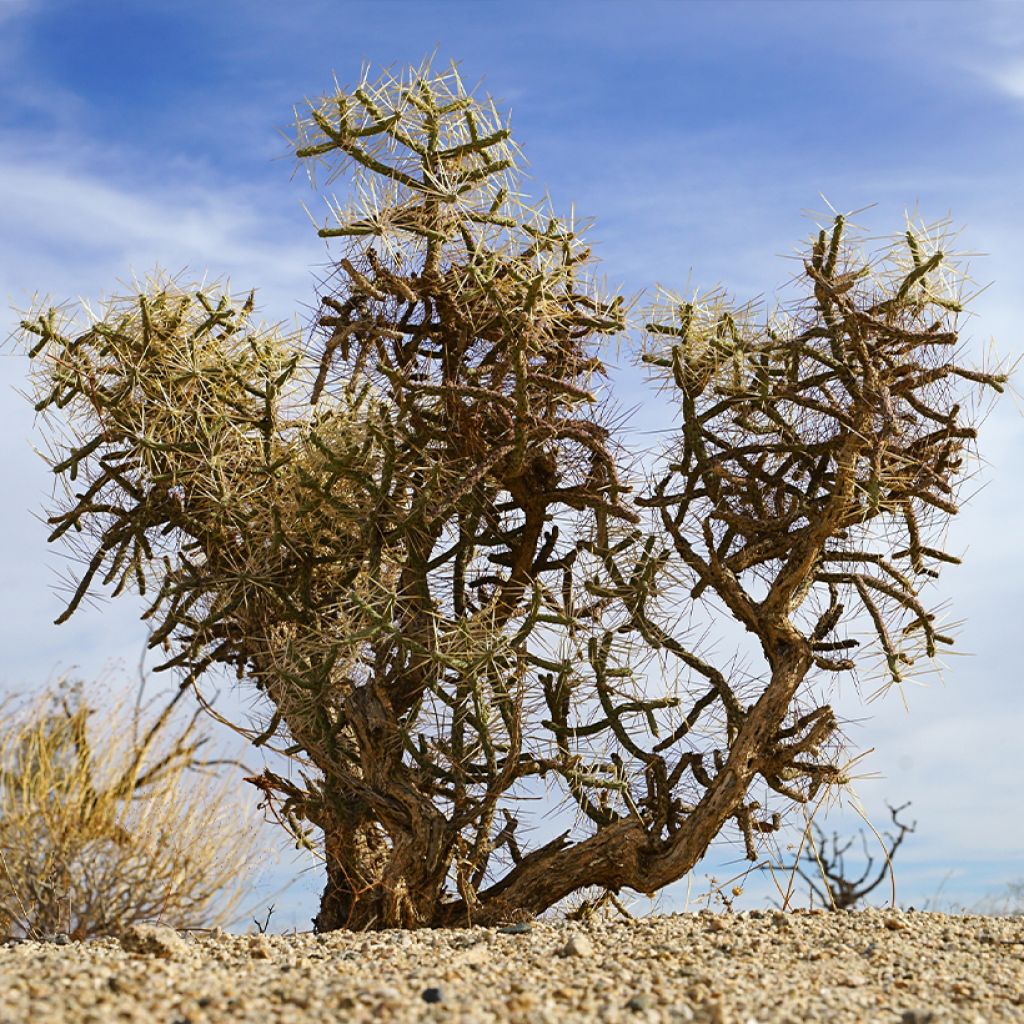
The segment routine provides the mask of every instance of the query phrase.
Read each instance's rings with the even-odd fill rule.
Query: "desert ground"
[[[0,1022],[95,1024],[108,1021],[174,1024],[364,1021],[559,1022],[565,1021],[704,1022],[711,1024],[773,1024],[785,1022],[878,1022],[898,1024],[1024,1021],[1024,919],[890,910],[840,911],[751,911],[734,914],[703,912],[628,920],[546,921],[506,928],[279,935],[175,932],[158,926],[133,926],[120,936],[77,943],[57,935],[47,942],[23,941],[0,946]]]

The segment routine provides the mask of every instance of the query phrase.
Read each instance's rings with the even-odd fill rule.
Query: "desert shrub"
[[[196,718],[175,732],[173,715],[180,693],[148,722],[137,707],[126,715],[123,701],[103,710],[97,729],[97,709],[83,700],[82,684],[64,678],[57,686],[17,707],[11,697],[5,702],[0,741],[0,936],[4,939],[64,933],[75,939],[111,934],[132,923],[157,922],[178,928],[222,926],[236,920],[248,867],[257,848],[255,825],[227,795],[238,781],[209,774],[223,762],[198,758],[206,738],[195,733]]]
[[[48,422],[63,410],[70,432],[50,466],[67,487],[68,505],[49,517],[51,540],[76,540],[85,568],[60,623],[99,582],[148,595],[153,640],[200,698],[209,669],[231,667],[264,703],[265,719],[238,731],[293,760],[297,772],[250,775],[271,814],[326,861],[318,930],[492,923],[533,917],[581,890],[655,892],[687,874],[726,828],[752,859],[785,810],[845,781],[841,728],[827,693],[863,667],[896,685],[953,641],[926,600],[941,565],[958,561],[941,543],[974,447],[983,394],[1003,389],[1002,371],[965,366],[958,335],[965,277],[942,232],[914,224],[872,253],[845,215],[820,226],[801,251],[797,298],[768,312],[714,291],[680,295],[665,290],[644,310],[596,282],[581,226],[523,198],[519,150],[493,104],[468,94],[454,69],[439,75],[425,67],[331,91],[298,114],[294,153],[308,167],[351,176],[353,201],[319,231],[343,249],[321,288],[311,344],[255,321],[255,298],[160,279],[91,313],[40,305],[24,318],[21,336],[33,362],[36,408]],[[643,463],[618,429],[601,354],[626,339],[681,422],[670,444]],[[758,664],[741,673],[703,642],[701,622],[725,616],[755,638]],[[526,815],[541,783],[555,789],[577,819],[562,835],[532,843]]]
[[[895,832],[885,831],[870,838],[862,827],[854,837],[833,831],[829,839],[814,819],[808,822],[796,854],[788,866],[766,862],[760,869],[771,872],[773,878],[780,869],[789,875],[789,883],[785,887],[779,886],[780,906],[789,907],[796,876],[807,886],[809,905],[831,910],[846,910],[862,904],[888,877],[892,884],[892,897],[895,902],[895,868],[893,862],[906,837],[916,831],[917,822],[910,823],[900,820],[899,814],[910,806],[908,802],[898,807],[887,805]],[[858,844],[861,852],[860,858],[852,858],[847,855]]]

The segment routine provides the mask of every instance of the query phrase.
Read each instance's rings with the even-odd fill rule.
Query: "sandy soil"
[[[221,1021],[282,1022],[368,1021],[559,1022],[565,1021],[704,1022],[711,1024],[769,1024],[775,1022],[941,1022],[1024,1021],[1024,919],[870,910],[844,913],[755,911],[732,915],[702,913],[593,923],[541,922],[524,931],[493,929],[284,936],[180,935],[168,929],[141,926],[119,938],[76,943],[24,942],[0,947],[0,1022],[158,1022],[192,1024]]]

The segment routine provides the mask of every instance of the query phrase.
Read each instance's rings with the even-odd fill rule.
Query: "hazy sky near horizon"
[[[991,338],[1010,359],[1024,351],[1024,189],[1024,3],[971,2],[877,3],[498,2],[450,0],[260,3],[0,0],[0,271],[5,336],[37,292],[60,301],[103,296],[157,267],[225,279],[238,291],[254,287],[267,320],[306,321],[314,277],[330,259],[301,206],[323,221],[327,210],[291,159],[285,139],[296,103],[357,79],[364,60],[379,67],[458,60],[464,80],[492,95],[525,152],[533,195],[549,193],[556,209],[596,220],[589,234],[610,285],[625,290],[724,285],[735,297],[767,299],[792,277],[795,248],[835,207],[876,237],[901,231],[905,212],[928,221],[950,217],[977,282],[991,285],[974,301],[962,332],[979,353]],[[921,905],[947,877],[942,897],[967,903],[1001,883],[1024,876],[1024,815],[1019,814],[1024,720],[1018,645],[1024,587],[1024,420],[1013,397],[1000,402],[983,427],[973,499],[951,528],[950,545],[966,562],[945,572],[936,593],[963,624],[940,679],[896,693],[866,705],[851,688],[837,703],[854,745],[867,753],[856,788],[875,827],[887,824],[885,801],[910,802],[919,826],[898,857],[899,899]],[[146,637],[139,597],[96,600],[59,628],[51,624],[65,606],[54,585],[76,569],[38,519],[51,502],[52,475],[30,445],[44,446],[25,391],[28,359],[7,346],[0,357],[0,450],[7,491],[0,531],[0,692],[36,690],[72,666],[87,681],[120,660],[129,686]],[[636,430],[667,428],[672,413],[628,371],[623,348],[618,399]],[[293,887],[271,926],[307,928],[317,879]],[[825,825],[850,828],[858,819],[839,808]]]

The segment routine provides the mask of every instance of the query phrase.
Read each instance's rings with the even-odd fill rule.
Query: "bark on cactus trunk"
[[[384,841],[378,825],[363,825],[354,830],[339,830],[325,837],[327,882],[321,896],[320,909],[314,920],[314,931],[318,933],[340,930],[366,931],[393,928],[413,929],[435,925],[444,888],[444,873],[429,869],[423,858],[415,855],[415,842],[411,840],[396,848]]]

